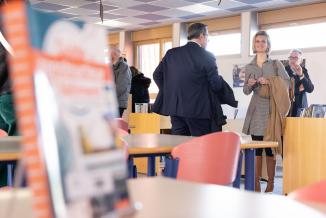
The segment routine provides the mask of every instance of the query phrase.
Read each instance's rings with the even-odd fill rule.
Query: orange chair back
[[[217,133],[213,133],[196,138],[179,145],[173,149],[172,154],[173,158],[179,158],[179,163],[177,175],[177,179],[197,182],[223,185],[230,184],[234,181],[236,174],[240,150],[240,137],[238,134],[231,132],[219,132]]]
[[[116,118],[115,120],[117,123],[118,128],[125,130],[127,133],[128,131],[128,123],[121,118]]]
[[[8,136],[7,132],[1,129],[0,130],[0,137],[3,137]]]
[[[297,190],[289,194],[289,197],[299,201],[304,201],[317,203],[326,204],[326,180],[324,180],[322,181]]]

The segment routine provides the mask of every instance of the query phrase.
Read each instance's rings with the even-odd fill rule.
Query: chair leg
[[[255,191],[257,192],[261,192],[261,188],[260,181],[262,174],[262,156],[256,156],[256,161],[255,159],[256,164],[255,171]]]
[[[275,173],[276,161],[273,156],[271,157],[266,157],[267,169],[268,181],[267,186],[265,192],[273,192],[274,188],[274,181]]]

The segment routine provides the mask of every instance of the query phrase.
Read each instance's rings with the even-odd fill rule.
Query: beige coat
[[[258,92],[261,86],[253,87],[248,86],[248,79],[253,78],[257,79],[262,76],[268,79],[274,76],[278,75],[282,78],[289,84],[290,79],[287,73],[284,68],[283,64],[279,61],[276,61],[277,67],[277,73],[273,66],[273,62],[270,58],[266,60],[261,69],[256,63],[256,56],[245,68],[245,80],[243,90],[244,94],[249,95],[253,93],[247,112],[243,128],[243,133],[250,135],[264,136],[267,125],[268,120],[270,111],[270,99],[268,98],[259,97]]]
[[[275,150],[274,148],[274,153],[282,155],[282,138],[283,132],[285,125],[285,118],[287,115],[290,108],[291,103],[289,97],[288,89],[288,85],[281,77],[277,76],[272,76],[274,77],[269,78],[269,84],[268,84],[270,100],[270,113],[264,137],[264,141],[278,141],[279,145]]]

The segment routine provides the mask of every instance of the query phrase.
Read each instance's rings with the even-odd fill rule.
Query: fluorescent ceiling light
[[[200,4],[193,4],[195,5],[191,5],[177,8],[177,9],[190,12],[198,14],[203,13],[215,11],[220,10],[220,9],[213,7],[208,6]]]

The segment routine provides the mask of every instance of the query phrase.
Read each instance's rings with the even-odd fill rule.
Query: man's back
[[[210,87],[210,78],[213,73],[217,74],[217,69],[214,57],[194,42],[189,42],[184,46],[169,50],[154,73],[154,80],[158,85],[160,90],[159,95],[154,107],[154,111],[158,113],[173,116],[177,116],[189,118],[194,118],[207,119],[211,118],[211,109],[209,89]]]

